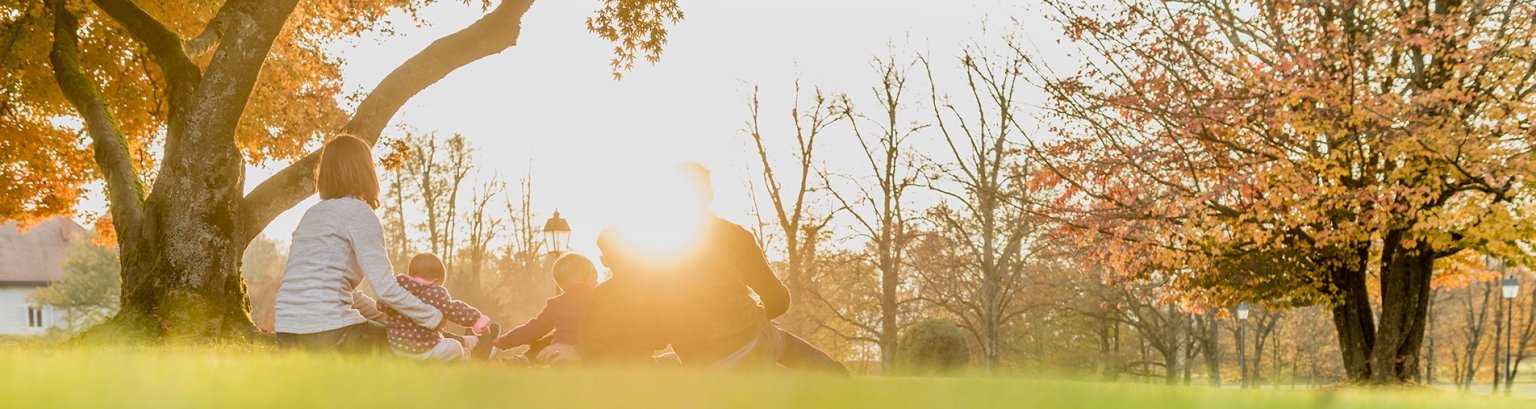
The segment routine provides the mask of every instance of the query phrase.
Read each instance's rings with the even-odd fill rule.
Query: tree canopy
[[[1530,183],[1536,168],[1531,160],[1536,54],[1528,34],[1536,29],[1536,7],[1514,1],[1408,3],[1381,1],[1325,3],[1195,1],[1180,5],[1123,0],[1101,8],[1055,2],[1070,37],[1083,45],[1093,61],[1081,71],[1044,80],[1063,140],[1035,150],[1050,165],[1038,182],[1062,188],[1055,204],[1078,233],[1100,245],[1096,256],[1123,279],[1158,279],[1171,283],[1165,297],[1205,308],[1223,308],[1244,299],[1284,306],[1320,303],[1349,308],[1359,323],[1340,323],[1341,339],[1357,333],[1360,349],[1379,367],[1412,367],[1423,327],[1433,260],[1471,249],[1519,262],[1531,260],[1520,244],[1533,231]],[[1351,376],[1383,381],[1404,371],[1366,371],[1365,361],[1353,361]],[[1380,330],[1371,327],[1371,296],[1381,300]]]
[[[8,170],[0,173],[0,219],[36,220],[72,213],[87,185],[104,177],[96,165],[80,119],[56,81],[49,56],[53,46],[53,14],[47,1],[0,0],[0,129],[8,137],[0,141],[0,168]],[[318,141],[343,129],[349,118],[347,107],[359,101],[342,87],[341,68],[346,62],[327,52],[325,46],[370,32],[395,33],[399,28],[386,17],[398,12],[420,24],[419,12],[439,0],[391,0],[356,2],[300,1],[272,45],[234,135],[246,164],[270,166],[306,156]],[[206,68],[219,44],[220,27],[235,23],[216,19],[225,2],[157,0],[117,1],[66,1],[65,7],[80,16],[78,62],[114,115],[135,169],[143,173],[143,184],[151,185],[163,153],[169,120],[168,84],[152,50],[128,25],[158,21],[167,32],[155,34],[181,45],[195,66]],[[684,18],[675,0],[601,0],[586,24],[591,32],[614,43],[612,66],[616,78],[634,67],[636,60],[659,61],[669,26]],[[492,1],[463,0],[464,5],[490,9]],[[136,19],[125,23],[108,10],[121,10],[120,16]]]

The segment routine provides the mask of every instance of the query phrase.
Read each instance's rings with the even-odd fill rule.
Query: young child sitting
[[[579,329],[593,289],[597,284],[597,270],[591,260],[579,254],[571,253],[562,256],[555,261],[553,268],[553,277],[561,293],[548,299],[544,308],[536,317],[500,336],[494,343],[498,349],[505,350],[524,345],[531,346],[530,354],[539,362],[556,363],[580,360],[573,347],[579,342]],[[553,330],[553,336],[546,337]]]
[[[476,335],[486,333],[489,325],[492,335],[497,329],[495,324],[490,324],[490,318],[466,303],[453,299],[442,285],[447,281],[445,267],[438,257],[430,253],[422,253],[413,257],[409,264],[407,273],[396,277],[398,284],[423,302],[440,310],[445,320],[465,327]],[[423,327],[392,309],[386,309],[388,334],[388,340],[395,355],[412,359],[424,360],[452,361],[470,357],[472,349],[478,357],[482,350],[489,353],[489,344],[480,342],[477,336],[458,337],[444,334],[437,330]]]

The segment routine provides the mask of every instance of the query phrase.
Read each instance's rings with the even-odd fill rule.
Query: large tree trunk
[[[233,136],[269,49],[298,1],[292,0],[274,2],[230,1],[219,10],[215,20],[237,20],[204,69],[193,64],[179,37],[131,2],[102,0],[95,3],[148,47],[166,78],[168,109],[164,158],[152,190],[145,196],[135,169],[116,165],[130,159],[120,146],[122,135],[92,80],[79,68],[75,16],[63,2],[54,2],[55,23],[52,62],[61,87],[87,123],[87,129],[99,149],[96,161],[108,172],[108,190],[121,252],[123,287],[118,315],[85,335],[122,334],[151,338],[216,337],[242,336],[256,332],[239,269],[242,253],[253,234],[242,228],[238,218],[242,198],[244,161]]]
[[[171,339],[194,337],[238,338],[255,333],[244,281],[238,272],[247,240],[235,227],[233,208],[238,204],[238,191],[232,192],[227,189],[207,189],[206,185],[182,189],[181,194],[168,195],[164,202],[152,203],[140,234],[122,238],[123,287],[120,313],[100,329],[107,334]],[[242,169],[237,166],[222,172],[224,176],[188,181],[189,185],[213,184],[232,173],[237,180]]]
[[[1333,285],[1335,299],[1332,301],[1331,312],[1339,344],[1347,380],[1352,383],[1363,383],[1371,380],[1371,366],[1369,358],[1376,343],[1376,332],[1366,280],[1366,273],[1363,269],[1363,262],[1348,263],[1341,261],[1339,265],[1331,267],[1329,278]],[[1364,249],[1359,256],[1361,261],[1365,259]]]
[[[881,288],[881,325],[879,337],[882,369],[885,373],[889,373],[895,369],[895,355],[898,343],[897,310],[897,279],[896,260],[889,255],[891,243],[890,234],[878,244],[880,254]]]
[[[1181,352],[1176,344],[1173,344],[1158,352],[1163,355],[1164,363],[1164,383],[1168,385],[1178,385],[1179,375],[1182,371],[1182,365]]]
[[[1270,328],[1265,321],[1269,318],[1267,317],[1251,320],[1256,322],[1252,331],[1253,344],[1252,357],[1248,364],[1248,371],[1252,374],[1249,378],[1250,387],[1258,389],[1263,381],[1264,374],[1262,365],[1264,354],[1265,342]]]
[[[1427,313],[1429,292],[1434,256],[1427,243],[1417,243],[1410,249],[1399,245],[1393,234],[1388,234],[1383,254],[1383,266],[1381,274],[1381,315],[1376,344],[1370,355],[1372,383],[1383,385],[1404,383],[1411,380],[1418,368],[1418,356],[1423,339]]]
[[[1204,319],[1203,333],[1200,335],[1202,348],[1202,354],[1204,358],[1208,372],[1208,382],[1210,386],[1218,388],[1222,385],[1220,362],[1220,350],[1219,331],[1216,325],[1214,312],[1208,312]]]

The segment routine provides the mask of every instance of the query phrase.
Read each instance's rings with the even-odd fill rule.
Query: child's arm
[[[441,287],[432,287],[423,292],[420,297],[422,301],[442,311],[444,318],[450,322],[469,328],[477,334],[482,333],[484,328],[491,320],[475,308],[464,302],[451,298],[447,290]]]
[[[553,300],[552,298],[538,315],[518,327],[511,330],[494,341],[494,347],[504,350],[523,345],[528,345],[547,334],[554,329],[554,319],[551,306]]]

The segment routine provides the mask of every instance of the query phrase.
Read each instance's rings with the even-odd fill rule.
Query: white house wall
[[[33,304],[28,302],[27,295],[38,288],[33,286],[20,286],[0,284],[0,335],[31,335],[42,334],[46,328],[53,326],[57,323],[54,309],[49,306],[43,307],[44,328],[28,328],[27,315],[28,307]]]

